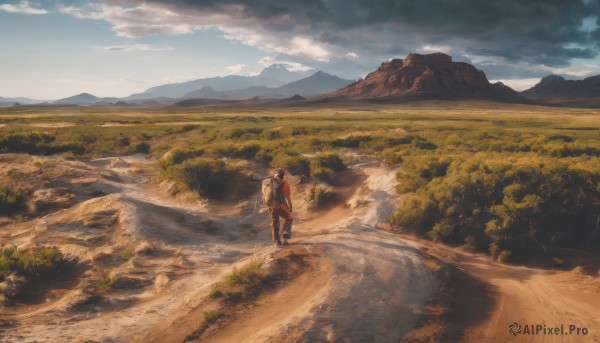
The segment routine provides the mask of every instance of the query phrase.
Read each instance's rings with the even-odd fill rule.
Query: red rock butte
[[[388,62],[383,62],[377,70],[369,74],[362,80],[339,90],[334,94],[342,96],[360,98],[405,97],[416,97],[487,98],[499,100],[510,100],[515,101],[521,98],[516,92],[500,83],[492,84],[488,81],[484,72],[467,63],[461,62],[453,62],[451,56],[441,53],[436,53],[423,55],[410,53],[405,59],[394,59]]]

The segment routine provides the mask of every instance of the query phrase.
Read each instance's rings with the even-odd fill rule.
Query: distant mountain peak
[[[550,74],[550,75],[543,77],[540,82],[548,82],[565,81],[567,80],[563,77],[559,75],[554,74]]]
[[[557,103],[564,102],[562,103],[577,101],[584,99],[600,99],[600,76],[594,76],[586,78],[582,80],[566,80],[563,76],[553,74],[542,78],[538,84],[522,92],[523,95],[538,101]]]
[[[209,91],[231,91],[254,86],[275,87],[279,87],[291,82],[299,80],[311,74],[311,71],[291,71],[283,64],[275,63],[263,69],[258,75],[252,76],[248,76],[230,75],[222,77],[216,77],[200,79],[178,83],[166,84],[152,87],[141,93],[133,94],[125,98],[126,100],[147,99],[164,97],[177,98],[186,96],[192,93],[200,91],[204,87],[209,86],[213,89],[205,89],[205,94]]]

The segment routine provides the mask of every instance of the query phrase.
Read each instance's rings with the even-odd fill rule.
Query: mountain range
[[[167,84],[151,88],[141,93],[134,94],[123,99],[123,101],[141,99],[148,99],[160,97],[177,98],[183,97],[188,93],[199,90],[207,86],[219,91],[227,91],[241,89],[253,86],[276,87],[282,86],[290,82],[296,81],[311,75],[315,71],[291,71],[281,64],[274,64],[264,69],[260,74],[253,76],[245,76],[231,75],[220,77],[207,78],[178,83]]]
[[[538,102],[556,105],[594,107],[600,107],[600,76],[589,77],[582,80],[566,80],[564,77],[556,75],[550,75],[545,77],[537,84],[533,87],[520,93]]]
[[[345,80],[333,75],[318,71],[310,76],[299,80],[288,83],[278,87],[253,86],[240,89],[221,91],[217,91],[211,86],[206,86],[198,90],[187,93],[182,97],[187,98],[205,98],[235,100],[241,100],[255,97],[279,99],[296,95],[308,96],[331,92],[351,84],[354,80]]]
[[[42,102],[42,100],[38,100],[22,97],[12,98],[8,98],[0,97],[0,107],[7,106],[12,106],[16,104],[23,105],[28,105],[40,103]]]
[[[344,79],[319,71],[291,71],[281,64],[273,64],[254,76],[241,76],[233,75],[200,79],[184,82],[161,85],[123,98],[108,97],[100,98],[88,93],[84,93],[51,102],[46,102],[25,98],[0,98],[0,106],[40,104],[45,105],[66,105],[165,106],[170,105],[191,106],[239,101],[254,103],[262,101],[279,99],[297,102],[306,98],[320,100],[380,100],[384,101],[426,99],[479,99],[517,103],[533,103],[551,105],[579,107],[600,107],[600,76],[589,77],[583,80],[566,80],[563,76],[551,75],[544,77],[536,86],[521,92],[517,92],[499,82],[493,84],[488,81],[484,72],[467,63],[453,61],[451,56],[441,53],[427,54],[409,54],[403,59],[394,59],[384,62],[375,70],[357,81]]]

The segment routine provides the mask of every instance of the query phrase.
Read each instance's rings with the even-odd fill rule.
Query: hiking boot
[[[277,240],[275,243],[276,246],[281,246],[282,244],[281,240]]]
[[[288,246],[289,244],[288,240],[284,238],[283,243],[281,243],[285,246]]]

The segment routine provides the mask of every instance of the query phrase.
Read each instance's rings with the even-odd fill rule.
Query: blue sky
[[[230,74],[254,75],[273,62],[285,63],[290,69],[319,69],[348,78],[360,76],[375,68],[384,60],[403,57],[410,52],[426,53],[438,51],[452,55],[454,60],[470,62],[486,72],[490,80],[500,80],[517,89],[525,89],[552,72],[576,78],[600,74],[598,18],[600,11],[596,1],[498,0],[492,3],[475,0],[433,0],[417,2],[406,0],[313,0],[299,1],[251,0],[245,1],[183,0],[20,1],[0,1],[0,37],[3,47],[0,51],[0,97],[22,96],[39,99],[56,99],[86,92],[99,96],[125,96],[162,84]]]

